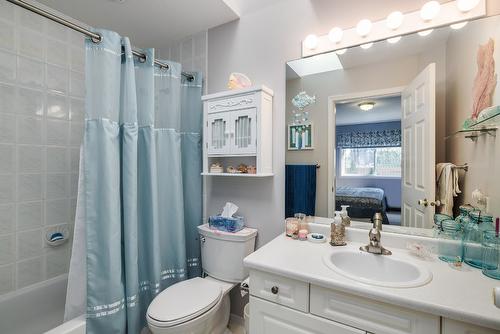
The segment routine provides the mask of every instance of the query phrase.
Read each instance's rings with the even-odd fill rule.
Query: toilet
[[[153,334],[221,334],[225,333],[229,321],[230,309],[229,291],[237,284],[241,283],[249,274],[243,265],[243,259],[254,251],[257,229],[247,228],[235,233],[224,232],[210,229],[207,223],[198,227],[200,240],[202,263],[205,278],[194,278],[177,283],[169,287],[156,296],[149,306],[147,312],[148,327]]]

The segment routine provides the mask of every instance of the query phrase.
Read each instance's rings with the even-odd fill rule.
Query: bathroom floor
[[[247,333],[245,331],[243,319],[239,320],[241,319],[235,317],[231,317],[231,319],[229,323],[228,328],[231,332],[227,332],[224,334],[243,334]]]

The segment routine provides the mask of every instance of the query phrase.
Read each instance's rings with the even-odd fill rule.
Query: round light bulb
[[[318,45],[318,37],[314,34],[309,34],[304,41],[304,46],[308,49],[315,49]]]
[[[467,25],[468,23],[468,21],[465,21],[463,22],[452,24],[450,26],[453,30],[457,30],[461,29]]]
[[[372,23],[371,21],[367,19],[360,20],[356,27],[356,30],[359,36],[364,37],[366,37],[371,31],[372,27]]]
[[[344,49],[340,49],[335,51],[336,54],[338,55],[342,55],[346,53],[347,51],[347,50],[345,47]]]
[[[418,32],[418,35],[424,37],[430,35],[433,31],[433,29],[430,29],[426,30]]]
[[[368,43],[360,45],[361,48],[364,49],[368,49],[372,47],[374,43]]]
[[[438,14],[440,10],[441,6],[439,2],[434,0],[426,3],[425,3],[421,9],[420,14],[421,18],[425,21],[429,21],[435,18]]]
[[[402,24],[403,23],[404,15],[399,11],[395,11],[388,15],[388,16],[386,20],[386,25],[389,29],[394,30],[398,29]]]
[[[343,35],[343,31],[342,29],[338,27],[333,27],[335,28],[331,29],[328,35],[330,41],[334,43],[339,43],[342,39]]]
[[[467,12],[473,9],[479,4],[480,0],[458,0],[456,4],[457,4],[457,8],[462,12]]]
[[[400,36],[396,36],[398,37],[394,37],[387,39],[387,42],[391,44],[394,44],[400,41],[402,37]]]

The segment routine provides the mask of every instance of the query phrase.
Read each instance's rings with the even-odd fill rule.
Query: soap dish
[[[59,226],[57,227],[51,228],[46,231],[46,236],[45,240],[48,245],[52,247],[56,247],[61,245],[68,241],[69,232],[67,227],[63,226]]]
[[[326,239],[325,235],[318,233],[310,233],[307,235],[307,239],[309,242],[316,243],[322,243],[326,242],[327,238]]]

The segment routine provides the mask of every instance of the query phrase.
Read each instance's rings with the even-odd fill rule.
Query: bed
[[[390,224],[386,213],[387,205],[386,197],[383,189],[371,187],[360,187],[340,186],[336,188],[336,194],[335,198],[336,210],[340,210],[342,205],[349,205],[348,212],[349,216],[354,219],[358,218],[367,221],[372,218],[376,212],[380,212],[383,215],[383,224]]]

